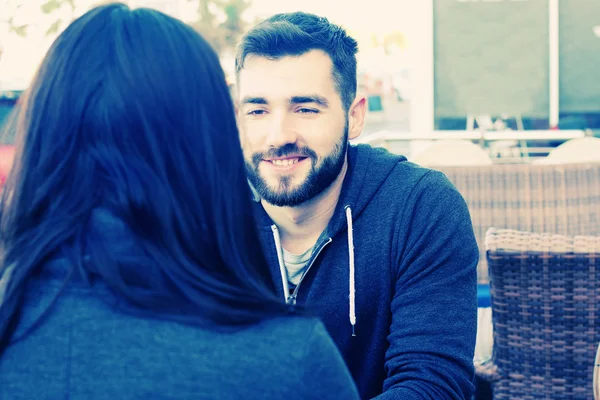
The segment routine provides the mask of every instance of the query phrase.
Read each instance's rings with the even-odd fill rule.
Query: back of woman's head
[[[252,217],[250,199],[231,98],[216,54],[195,31],[180,21],[149,9],[132,10],[118,3],[95,8],[72,23],[52,45],[20,107],[17,124],[17,157],[2,198],[2,243],[4,279],[9,281],[0,311],[0,350],[5,346],[17,319],[25,283],[50,258],[65,253],[76,270],[102,278],[119,294],[141,307],[170,314],[184,314],[217,324],[248,323],[285,310],[275,297],[264,257],[260,252]],[[95,211],[102,210],[123,222],[140,257],[120,257],[104,239],[87,240]]]

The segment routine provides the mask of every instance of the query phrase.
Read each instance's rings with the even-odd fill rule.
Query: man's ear
[[[348,112],[349,118],[349,139],[352,140],[357,138],[362,133],[364,126],[366,116],[367,108],[367,98],[363,95],[357,95]]]

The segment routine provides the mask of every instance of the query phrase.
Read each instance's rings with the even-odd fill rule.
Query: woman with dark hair
[[[355,386],[340,356],[321,323],[286,305],[283,298],[277,298],[258,240],[231,98],[216,54],[196,32],[182,22],[150,9],[131,10],[121,3],[97,7],[73,22],[57,39],[46,56],[33,83],[16,110],[17,153],[1,198],[0,398],[130,399],[135,398],[262,399],[357,398]]]

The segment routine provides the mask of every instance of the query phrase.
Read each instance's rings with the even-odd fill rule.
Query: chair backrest
[[[411,161],[417,164],[430,167],[441,166],[456,166],[491,165],[492,161],[488,154],[479,146],[467,140],[440,140],[411,157]]]
[[[455,167],[444,166],[435,168],[445,173],[465,198],[470,211],[476,236],[480,249],[480,262],[478,270],[480,282],[486,282],[488,277],[484,243],[487,228],[494,227],[536,232],[554,232],[565,235],[600,235],[600,163],[587,164],[543,165],[517,164],[496,164],[491,166]]]
[[[552,234],[536,234],[518,231],[492,228],[487,232],[486,245],[490,276],[494,338],[494,352],[493,361],[497,368],[493,389],[494,399],[530,398],[587,400],[593,398],[593,374],[596,351],[600,338],[600,236],[568,236]]]
[[[600,400],[600,346],[599,344],[598,348],[595,361],[593,375],[593,384],[594,400]]]
[[[600,162],[600,138],[590,137],[583,137],[569,140],[555,148],[545,157],[535,161],[538,164],[561,164],[570,163],[593,162]]]

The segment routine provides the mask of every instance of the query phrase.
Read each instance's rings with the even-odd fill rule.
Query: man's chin
[[[298,195],[293,191],[285,191],[269,189],[265,194],[265,199],[268,199],[275,203],[286,203]],[[271,201],[268,202],[271,203]]]
[[[300,205],[306,201],[301,194],[301,190],[295,187],[286,190],[282,190],[279,188],[276,189],[271,187],[263,187],[259,194],[264,201],[271,205],[279,207],[294,207]]]
[[[279,207],[287,207],[291,208],[300,206],[307,201],[303,201],[305,200],[294,199],[287,196],[268,196],[262,199],[262,200],[268,204],[272,206]]]
[[[307,176],[296,176],[296,174],[278,174],[277,176],[261,174],[260,179],[264,187],[268,189],[271,193],[280,193],[282,196],[290,194],[296,191],[303,186],[307,179]]]

